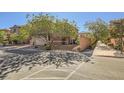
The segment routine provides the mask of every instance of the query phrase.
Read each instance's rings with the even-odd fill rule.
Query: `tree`
[[[100,19],[96,19],[98,20],[91,22],[87,22],[85,23],[85,27],[90,31],[91,31],[96,40],[95,40],[94,44],[95,43],[99,40],[105,43],[106,43],[106,41],[108,38],[109,37],[108,24],[104,21]]]
[[[2,30],[0,32],[0,43],[4,45],[7,43],[7,32],[6,32]]]
[[[57,20],[56,23],[55,28],[56,26],[56,33],[58,33],[60,37],[65,38],[69,38],[67,37],[72,38],[73,38],[77,39],[78,35],[78,27],[77,27],[75,22],[73,21],[74,22],[70,22],[66,19],[62,19],[64,20]]]
[[[19,42],[18,34],[14,33],[11,33],[10,38],[10,40],[13,44],[13,42],[17,44],[18,40]]]
[[[19,43],[24,43],[28,40],[30,39],[30,35],[29,31],[28,31],[26,26],[22,26],[19,30],[19,33],[11,33],[10,36],[10,41],[16,43],[16,44]]]
[[[53,20],[54,22],[54,17],[52,16],[47,15],[49,14],[44,15],[40,14],[38,15],[32,15],[31,18],[28,18],[28,26],[32,36],[33,36],[37,37],[42,35],[43,36],[49,41],[50,41],[50,38],[51,34],[54,30],[53,31],[54,25]]]
[[[43,15],[44,14],[38,14],[40,15],[35,15],[29,16],[28,14],[28,22],[27,26],[29,31],[31,32],[31,36],[36,37],[44,36],[42,37],[46,38],[48,44],[49,43],[52,45],[51,43],[53,42],[52,38],[54,35],[58,35],[60,37],[64,37],[75,36],[75,38],[78,31],[76,26],[74,22],[72,23],[70,22],[66,19],[61,20],[56,18],[53,16],[51,16],[47,14]]]
[[[23,43],[28,40],[29,40],[30,36],[30,34],[26,27],[27,26],[24,26],[20,28],[18,36],[18,41]]]
[[[121,55],[123,53],[124,39],[123,41],[124,35],[124,19],[117,19],[119,20],[114,20],[110,21],[110,27],[109,25],[110,34],[112,38],[118,39],[118,42],[117,47],[120,51],[121,49]]]

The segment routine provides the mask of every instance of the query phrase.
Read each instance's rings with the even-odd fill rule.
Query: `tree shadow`
[[[35,53],[39,52],[39,50],[29,50],[25,49],[27,50],[23,49],[14,49],[10,50],[6,50],[4,51],[10,53],[23,54],[23,55]]]
[[[82,53],[87,56],[90,57],[92,56],[94,50],[92,49],[87,49],[81,52]]]
[[[116,51],[114,54],[114,56],[120,58],[124,58],[124,53],[121,54],[121,51]]]
[[[97,48],[97,49],[104,50],[111,50],[111,48],[107,46],[100,46],[98,47]]]
[[[60,52],[54,53],[56,52],[49,52],[48,55],[44,54],[46,55],[42,54],[42,52],[27,54],[17,54],[17,52],[14,54],[5,56],[3,59],[2,61],[1,59],[0,66],[0,79],[5,79],[5,76],[6,78],[8,74],[14,72],[18,73],[19,70],[22,69],[23,66],[27,66],[30,71],[33,67],[34,67],[38,65],[41,65],[39,66],[44,65],[42,66],[50,65],[54,64],[56,67],[56,69],[62,66],[62,65],[66,65],[68,66],[73,65],[76,63],[74,62],[73,61],[73,60],[77,60],[77,61],[81,62],[82,60],[86,62],[90,60],[86,57],[88,56],[83,55],[83,57],[81,53],[80,55],[73,53],[68,53],[68,52],[65,54],[64,54]]]

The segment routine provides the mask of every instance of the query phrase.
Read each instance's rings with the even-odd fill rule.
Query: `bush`
[[[114,49],[119,50],[121,50],[121,44],[116,44],[118,45],[114,46]]]
[[[51,45],[49,44],[45,44],[44,46],[46,50],[51,50]]]
[[[79,45],[80,43],[79,38],[78,37],[75,42],[77,42],[75,43]]]

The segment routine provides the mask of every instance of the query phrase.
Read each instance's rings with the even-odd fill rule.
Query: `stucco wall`
[[[91,43],[91,40],[90,39],[83,36],[81,36],[79,40],[80,40],[80,50],[83,50],[89,47]]]
[[[113,38],[111,38],[110,41],[115,47],[116,44],[116,40]]]
[[[33,44],[36,45],[42,45],[46,44],[46,42],[45,38],[41,37],[37,38],[39,37],[35,38],[37,37],[32,37],[31,41],[30,39],[30,44],[33,45]]]
[[[57,50],[71,50],[78,45],[54,45],[52,48],[52,49]]]

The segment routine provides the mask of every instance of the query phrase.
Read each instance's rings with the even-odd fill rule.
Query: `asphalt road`
[[[124,58],[117,58],[99,57],[95,57],[94,59],[95,63],[87,62],[88,63],[83,62],[81,63],[77,62],[77,64],[72,65],[68,66],[64,66],[57,69],[53,65],[49,66],[36,66],[29,70],[28,67],[23,67],[19,72],[15,72],[8,74],[8,76],[4,79],[19,80],[124,80]]]

